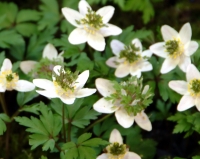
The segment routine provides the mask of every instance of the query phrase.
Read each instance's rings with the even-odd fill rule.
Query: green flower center
[[[200,96],[200,79],[194,79],[189,82],[189,88],[188,86],[189,91],[192,96]]]
[[[184,49],[184,47],[180,40],[181,39],[173,39],[175,40],[170,40],[166,41],[165,45],[166,51],[167,52],[168,52],[170,57],[174,58],[174,59],[178,57],[183,53]]]
[[[120,144],[117,142],[113,142],[115,143],[110,144],[106,149],[110,155],[117,156],[121,156],[125,154],[127,150],[126,147],[126,145],[124,144]]]
[[[93,33],[95,33],[95,31],[100,29],[101,28],[106,26],[103,22],[102,18],[103,17],[98,14],[95,13],[97,12],[90,10],[92,9],[88,8],[88,12],[85,17],[86,18],[81,19],[80,21],[76,20],[77,24],[87,25],[83,28],[88,32]]]
[[[13,80],[14,78],[12,74],[8,74],[7,76],[6,74],[6,80],[9,82]]]
[[[124,51],[123,49],[120,53],[120,57],[119,55],[120,58],[125,58],[127,62],[128,61],[129,63],[133,63],[139,60],[141,57],[139,54],[136,53],[140,50],[139,47],[136,47],[135,44],[132,44],[128,46],[124,46]]]

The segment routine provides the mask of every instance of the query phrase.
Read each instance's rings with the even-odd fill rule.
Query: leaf
[[[48,140],[43,146],[42,149],[43,151],[47,151],[49,149],[52,151],[54,148],[55,144],[55,140],[53,139]]]
[[[86,134],[82,134],[79,138],[78,137],[77,144],[80,144],[85,141],[89,139],[90,137],[91,139],[92,134],[90,133],[84,133]]]
[[[0,66],[1,66],[3,62],[6,57],[5,56],[5,52],[4,51],[0,53]]]
[[[107,141],[103,140],[100,138],[93,138],[91,139],[86,141],[81,144],[81,145],[93,147],[98,147],[100,145],[107,145],[110,143]]]
[[[5,122],[10,122],[10,117],[7,115],[3,113],[1,113],[0,116],[0,135],[4,135],[3,134],[6,130],[6,126]]]
[[[88,57],[86,53],[81,53],[78,59],[77,68],[77,70],[81,71],[81,72],[85,70],[92,70],[94,66],[93,60],[92,62]]]
[[[16,25],[16,29],[21,35],[29,37],[30,36],[36,32],[37,31],[37,27],[36,24],[30,23],[21,23]]]
[[[96,153],[94,149],[90,148],[91,147],[80,146],[79,148],[78,146],[79,158],[82,159],[94,159],[96,157]]]
[[[26,92],[18,92],[17,97],[17,102],[19,106],[23,106],[24,105],[30,101],[34,98],[38,96],[38,93],[35,92],[35,89],[34,91]]]
[[[23,9],[22,11],[21,9],[17,15],[16,21],[17,23],[31,21],[38,21],[39,20],[41,16],[40,12],[36,11],[37,10]]]
[[[76,147],[76,144],[73,142],[68,142],[62,145],[62,149],[65,150],[72,149],[70,148]]]

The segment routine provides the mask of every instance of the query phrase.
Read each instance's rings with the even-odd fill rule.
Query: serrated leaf
[[[110,143],[107,141],[103,140],[100,138],[93,138],[91,139],[86,141],[81,144],[82,145],[92,147],[98,147],[100,145],[107,145]]]
[[[31,150],[35,149],[37,146],[38,148],[38,146],[43,144],[49,140],[48,136],[40,134],[33,134],[28,136],[30,137],[29,142],[29,143],[31,146]]]
[[[10,117],[7,115],[3,113],[1,113],[0,116],[0,135],[4,135],[3,134],[6,130],[6,126],[5,122],[10,122]]]
[[[76,144],[73,142],[68,142],[62,145],[62,149],[65,150],[72,149],[70,148],[76,147]]]
[[[53,150],[55,145],[55,140],[53,139],[48,140],[43,146],[42,149],[43,151],[47,151],[48,149]]]
[[[66,152],[65,153],[65,158],[73,159],[77,159],[78,155],[79,157],[78,151],[79,150],[75,147],[70,149]]]
[[[89,147],[82,146],[78,147],[79,158],[82,159],[94,159],[96,157],[96,153],[94,149],[93,149]]]
[[[24,105],[30,101],[34,98],[38,96],[38,93],[35,92],[35,89],[34,91],[26,92],[18,92],[17,97],[17,102],[19,106],[23,106]]]
[[[30,23],[26,23],[28,22],[24,23],[21,23],[16,25],[16,29],[21,35],[29,37],[30,36],[36,32],[37,31],[37,27],[36,24]]]
[[[22,11],[21,9],[17,15],[16,21],[17,23],[31,21],[38,21],[40,19],[41,15],[38,11],[34,10],[27,9],[23,9]]]
[[[79,137],[77,141],[77,144],[80,144],[85,141],[89,139],[90,137],[91,139],[92,134],[90,133],[85,133],[80,136]]]

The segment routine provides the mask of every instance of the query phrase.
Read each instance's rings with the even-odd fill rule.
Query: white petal
[[[142,51],[142,45],[139,39],[135,38],[137,39],[133,39],[132,42],[132,44],[136,44],[134,45],[139,48],[139,51]]]
[[[86,31],[82,28],[77,28],[73,30],[70,34],[68,38],[68,39],[70,43],[75,45],[78,44],[85,43],[87,41],[87,37],[88,35]]]
[[[170,81],[169,84],[168,84],[171,89],[182,95],[186,94],[188,89],[187,86],[187,82],[178,80],[174,81]]]
[[[143,62],[142,61],[140,68],[141,66],[141,70],[142,72],[151,71],[153,68],[151,63],[147,61]]]
[[[114,93],[115,93],[115,89],[113,87],[113,83],[112,85],[111,81],[101,78],[97,78],[95,82],[96,87],[100,94],[105,97],[109,96]]]
[[[79,2],[78,8],[79,6],[79,12],[83,15],[85,16],[88,12],[88,9],[91,9],[90,5],[86,2],[88,1],[82,0]]]
[[[101,17],[102,15],[102,19],[104,24],[108,23],[109,19],[110,20],[114,13],[115,8],[111,6],[106,6],[102,8],[99,9],[99,11],[98,9],[96,13],[100,15]]]
[[[179,37],[180,35],[181,43],[182,41],[184,45],[185,44],[189,42],[190,42],[192,34],[192,32],[191,28],[190,23],[187,23],[183,25],[179,32]]]
[[[114,68],[117,68],[118,65],[116,61],[118,58],[116,56],[114,57],[109,58],[106,62],[107,65]]]
[[[178,32],[171,27],[167,25],[165,25],[161,27],[161,31],[164,41],[171,40],[176,37],[178,36]]]
[[[41,89],[50,90],[54,90],[54,85],[52,81],[45,79],[34,79],[33,82],[35,86],[41,88]]]
[[[177,61],[173,59],[169,58],[166,58],[163,63],[161,69],[161,71],[159,71],[163,74],[167,73],[174,69],[177,65]]]
[[[120,109],[116,111],[115,114],[117,120],[120,125],[125,128],[128,128],[132,126],[134,122],[134,116],[132,116],[128,115],[126,111],[124,109]]]
[[[63,103],[68,104],[70,105],[74,103],[75,99],[76,98],[70,98],[66,97],[68,98],[59,97],[62,101]]]
[[[128,65],[120,64],[119,67],[118,66],[115,72],[115,76],[119,78],[122,78],[126,76],[130,73],[130,69]]]
[[[185,45],[185,49],[184,54],[188,56],[191,56],[195,51],[196,53],[197,48],[198,50],[199,44],[195,41],[191,41]]]
[[[114,25],[107,23],[105,27],[103,27],[98,31],[105,37],[112,35],[118,35],[122,33],[122,29]]]
[[[109,159],[107,154],[106,153],[104,153],[100,155],[95,159]]]
[[[200,98],[198,96],[195,100],[195,104],[197,109],[198,109],[199,112],[200,110]]]
[[[89,34],[88,37],[88,44],[93,48],[98,51],[103,51],[105,48],[105,44],[106,46],[105,40],[103,36],[102,34],[101,36],[101,34],[97,32],[93,34]]]
[[[117,129],[113,129],[110,135],[109,142],[111,143],[118,142],[119,144],[123,144],[123,140],[121,135],[119,131]]]
[[[78,25],[76,21],[77,19],[78,21],[83,18],[85,17],[78,12],[72,9],[65,7],[66,8],[62,8],[62,12],[65,18],[73,25],[77,27],[79,27],[79,23]]]
[[[151,52],[152,52],[158,56],[165,58],[169,55],[168,54],[165,50],[165,46],[164,48],[165,44],[165,42],[161,42],[154,44],[149,47],[151,48],[149,48]]]
[[[200,79],[200,73],[196,67],[194,66],[196,65],[190,64],[187,68],[186,74],[186,78],[189,83],[190,81],[191,80],[196,79]]]
[[[145,87],[143,89],[142,94],[146,94],[149,89],[149,85],[145,85]]]
[[[142,112],[137,114],[135,117],[135,121],[141,128],[145,130],[150,131],[152,130],[152,126],[150,121],[147,115],[142,111]]]
[[[81,98],[89,96],[95,93],[96,91],[96,89],[91,89],[86,88],[78,90],[78,92],[76,92],[76,98]]]
[[[137,154],[133,152],[127,152],[123,159],[141,159],[141,157]]]
[[[88,79],[89,77],[89,70],[85,70],[85,71],[78,75],[78,77],[75,82],[76,89],[80,89],[83,88],[83,87]]]
[[[190,57],[185,56],[183,55],[180,60],[179,64],[178,64],[180,69],[184,72],[186,72],[187,68],[189,65],[190,63],[191,65],[191,61]]]
[[[131,77],[132,76],[137,76],[137,78],[140,78],[141,76],[141,71],[137,66],[136,69],[133,65],[130,70]]]
[[[115,55],[119,57],[120,52],[125,49],[125,46],[121,41],[117,40],[112,40],[110,44],[112,51]]]
[[[195,101],[194,98],[188,95],[184,95],[181,99],[177,107],[178,112],[179,111],[183,111],[188,109],[194,106],[195,105]]]
[[[20,69],[24,72],[22,73],[28,74],[35,66],[38,62],[29,60],[30,61],[22,61],[20,64]]]
[[[98,111],[96,112],[104,113],[108,113],[109,114],[114,112],[119,108],[115,107],[114,106],[112,102],[107,100],[103,98],[102,98],[100,99],[95,103],[94,104],[93,106],[94,110]]]
[[[51,60],[54,60],[52,59],[57,58],[58,54],[57,50],[56,49],[53,45],[49,43],[49,44],[46,45],[43,51],[43,58],[45,58],[45,57]]]
[[[5,58],[2,65],[1,69],[1,73],[2,71],[11,70],[12,68],[12,64],[10,60],[11,59]]]
[[[58,60],[62,62],[64,62],[64,58],[63,57],[64,51],[63,51],[57,56],[56,60]]]
[[[15,89],[16,90],[20,92],[28,92],[33,90],[34,88],[35,90],[35,85],[32,83],[28,81],[24,80],[18,80],[16,84]]]
[[[47,90],[49,91],[43,90],[36,90],[37,94],[38,92],[39,94],[44,96],[48,98],[57,98],[58,97],[56,93],[54,92],[56,91],[51,91]]]
[[[0,84],[0,92],[5,92],[6,91],[6,87]]]
[[[151,57],[152,55],[152,51],[150,50],[146,50],[141,53],[142,57]]]
[[[53,70],[59,77],[60,75],[60,69],[63,67],[59,65],[55,65],[57,66],[54,66]],[[62,71],[63,72],[65,72],[63,68]]]

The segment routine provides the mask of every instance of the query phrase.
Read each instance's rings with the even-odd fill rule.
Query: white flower
[[[196,106],[199,112],[200,110],[200,73],[197,69],[193,64],[191,64],[187,67],[186,76],[187,81],[176,80],[172,81],[169,82],[169,87],[175,91],[183,96],[180,101],[177,107],[178,111],[183,111],[188,109],[196,105]]]
[[[147,51],[142,52],[142,45],[139,39],[134,39],[133,41],[132,39],[132,44],[128,46],[126,46],[121,42],[117,40],[112,40],[111,43],[111,48],[113,52],[116,56],[109,58],[106,62],[107,65],[111,67],[116,68],[115,75],[117,77],[121,78],[126,76],[129,74],[131,74],[133,76],[137,76],[138,79],[141,75],[141,72],[144,72],[149,71],[153,69],[151,63],[150,64],[147,60],[147,58],[151,57],[152,54],[150,50],[145,50]]]
[[[133,125],[134,121],[143,129],[149,131],[151,131],[152,127],[151,123],[147,115],[142,111],[135,116],[132,114],[129,115],[122,105],[121,106],[120,101],[116,101],[113,103],[112,101],[105,99],[105,97],[109,97],[112,94],[116,92],[114,88],[113,89],[113,84],[108,80],[100,78],[99,78],[97,79],[96,80],[96,84],[95,82],[98,91],[104,98],[99,99],[93,106],[94,109],[98,112],[105,113],[109,114],[115,112],[115,116],[117,120],[117,121],[122,127],[127,128],[128,128]],[[146,87],[145,87],[142,93],[146,93],[148,88]],[[135,101],[129,106],[134,106],[135,103],[137,103],[137,101]]]
[[[51,61],[55,60],[58,61],[63,62],[64,60],[64,58],[62,56],[64,52],[61,52],[58,56],[58,53],[56,49],[53,45],[49,43],[49,44],[46,45],[43,51],[42,57],[45,58],[49,59]],[[27,61],[22,61],[20,64],[20,69],[26,74],[27,74],[35,67],[38,62],[29,60]]]
[[[110,135],[109,141],[111,144],[106,147],[107,153],[104,153],[98,156],[96,159],[141,159],[141,157],[137,154],[133,152],[129,152],[129,148],[125,145],[127,144],[123,144],[123,140],[121,135],[120,132],[116,129],[112,130],[112,131]]]
[[[179,33],[168,25],[165,25],[161,27],[161,31],[163,38],[165,42],[161,42],[154,44],[150,46],[150,50],[157,55],[161,57],[165,58],[165,60],[161,68],[161,73],[163,74],[167,73],[172,70],[178,65],[180,69],[184,72],[186,71],[187,67],[191,62],[190,56],[196,51],[198,47],[198,43],[195,41],[191,41],[192,32],[191,29],[190,23],[185,23],[187,24],[184,24],[179,32]]]
[[[122,31],[120,28],[114,25],[108,23],[108,22],[111,18],[113,15],[114,11],[114,7],[110,6],[106,6],[100,9],[95,12],[91,9],[90,5],[84,0],[80,0],[79,5],[79,12],[76,11],[72,9],[66,7],[62,8],[62,12],[66,19],[73,25],[77,28],[72,31],[68,39],[71,44],[79,44],[87,42],[93,48],[99,51],[103,51],[105,47],[105,41],[104,37],[106,37],[112,35],[119,35]]]
[[[31,91],[35,88],[34,84],[28,81],[24,80],[19,80],[19,76],[15,73],[12,72],[12,64],[10,60],[6,58],[5,60],[4,58],[3,64],[0,71],[0,92],[5,92],[7,90],[11,91],[12,89],[16,90],[20,92],[26,92]]]
[[[71,79],[73,80],[72,76],[63,70],[61,66],[58,65],[53,68],[53,69],[55,73],[55,76],[53,76],[53,81],[52,81],[45,79],[34,79],[33,81],[34,85],[44,90],[36,90],[36,92],[40,94],[49,98],[59,98],[66,104],[73,104],[75,100],[75,98],[80,98],[84,97],[89,96],[96,92],[96,89],[83,88],[89,76],[89,71],[87,70],[78,75],[75,81],[71,81]]]

